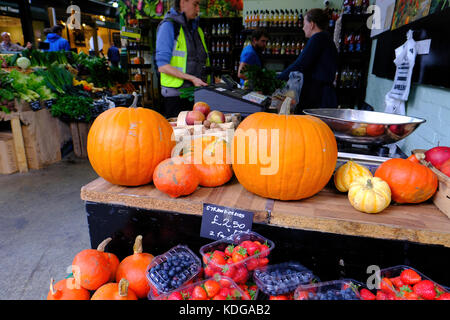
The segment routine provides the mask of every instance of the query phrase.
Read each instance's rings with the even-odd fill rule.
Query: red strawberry
[[[295,300],[308,300],[309,298],[308,291],[300,291],[296,293]]]
[[[384,291],[379,290],[378,292],[377,290],[376,299],[377,300],[387,300],[387,296],[386,293],[382,292]]]
[[[364,288],[360,290],[360,295],[363,300],[375,300],[376,296],[371,292],[367,289]]]
[[[438,300],[450,300],[450,293],[444,293],[440,295],[437,299]]]
[[[257,258],[251,258],[246,262],[246,266],[249,271],[251,271],[255,269],[259,266],[259,262]]]
[[[418,273],[411,269],[404,269],[400,275],[400,277],[401,281],[405,284],[415,284],[421,281],[421,277]]]
[[[405,284],[402,281],[400,276],[392,278],[390,278],[390,279],[393,285],[397,288],[399,288],[403,286]]]
[[[237,284],[241,283],[245,283],[248,279],[249,274],[248,273],[247,269],[243,266],[238,266],[240,267],[237,267],[235,275],[233,278],[233,279]]]
[[[395,290],[393,285],[389,278],[385,277],[386,278],[382,278],[380,285],[380,288],[383,292],[388,293],[394,293],[395,295]]]
[[[222,274],[227,277],[232,278],[235,276],[236,272],[236,267],[234,265],[226,264],[222,269]]]
[[[183,300],[183,297],[181,293],[179,292],[174,292],[169,295],[168,300]]]
[[[422,280],[414,285],[413,288],[414,293],[423,298],[427,300],[433,300],[436,296],[436,291],[434,287],[434,283],[432,281],[428,280]]]
[[[233,245],[228,245],[225,250],[225,254],[226,256],[231,257],[235,246]]]

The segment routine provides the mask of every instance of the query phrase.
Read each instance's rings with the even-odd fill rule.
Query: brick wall
[[[413,84],[411,87],[409,98],[405,105],[406,107],[406,114],[410,116],[422,118],[427,121],[420,125],[411,135],[406,138],[399,144],[402,149],[407,155],[411,154],[411,150],[416,149],[428,149],[437,145],[450,146],[450,89],[424,85],[417,85]],[[372,51],[366,93],[366,102],[375,108],[375,111],[384,111],[385,107],[384,102],[384,98],[387,93],[392,87],[393,81],[386,79],[377,77],[372,74],[372,68],[377,39],[372,42]]]

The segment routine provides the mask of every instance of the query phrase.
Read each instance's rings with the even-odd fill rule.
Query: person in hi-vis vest
[[[169,10],[159,25],[157,32],[155,61],[160,73],[161,91],[164,103],[164,109],[163,114],[167,117],[177,117],[180,111],[192,109],[193,102],[180,97],[179,89],[192,86],[206,86],[208,81],[207,76],[202,74],[203,67],[210,65],[207,48],[203,32],[199,25],[199,4],[200,0],[174,0],[174,7]]]

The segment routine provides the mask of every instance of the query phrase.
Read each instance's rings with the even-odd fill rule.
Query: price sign
[[[245,232],[251,230],[254,212],[252,212],[239,209],[204,203],[203,206],[203,214],[202,218],[200,236],[208,239],[219,240],[228,237],[238,232]]]

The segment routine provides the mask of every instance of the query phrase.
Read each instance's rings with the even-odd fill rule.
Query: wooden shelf
[[[111,184],[103,179],[99,178],[81,188],[81,199],[85,201],[126,206],[154,210],[173,212],[196,215],[202,215],[203,203],[208,203],[237,208],[254,212],[254,222],[263,222],[271,225],[294,229],[310,230],[344,235],[361,236],[372,238],[402,240],[425,244],[440,245],[450,248],[450,219],[431,202],[409,205],[391,205],[380,214],[365,214],[354,209],[348,200],[347,195],[327,187],[314,196],[307,199],[296,201],[280,201],[263,198],[249,192],[234,178],[224,186],[213,188],[199,188],[191,195],[174,199],[156,189],[153,184],[146,185],[139,187],[124,187]],[[269,223],[267,208],[272,207]]]

